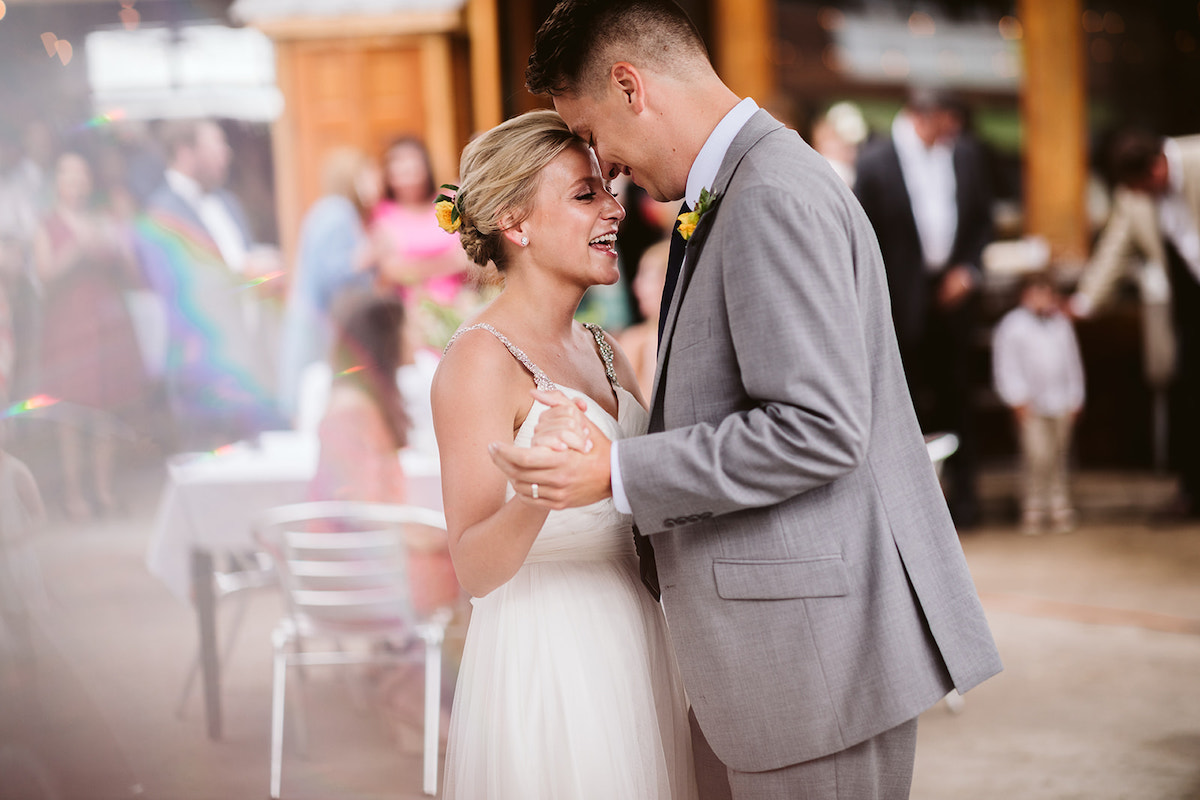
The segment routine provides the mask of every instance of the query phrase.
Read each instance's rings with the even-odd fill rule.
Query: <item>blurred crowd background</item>
[[[436,227],[431,202],[440,184],[455,182],[458,152],[473,133],[543,103],[523,90],[523,68],[536,27],[554,4],[543,0],[5,0],[0,8],[0,446],[29,464],[52,513],[79,520],[121,510],[120,465],[183,451],[209,450],[279,429],[317,430],[338,372],[331,354],[344,297],[400,300],[406,310],[399,364],[411,446],[434,448],[422,404],[441,349],[459,322],[487,298],[495,276],[469,266],[453,238]],[[893,293],[893,309],[915,402],[928,433],[953,431],[960,441],[946,473],[952,510],[963,529],[979,523],[978,473],[992,464],[1012,465],[1031,444],[1021,422],[1022,398],[1007,397],[993,361],[993,335],[1002,317],[1021,303],[1023,279],[1040,275],[1078,340],[1083,388],[1042,416],[1069,414],[1074,432],[1048,446],[1077,468],[1194,471],[1179,434],[1196,414],[1194,334],[1181,333],[1178,300],[1192,254],[1111,241],[1104,276],[1095,277],[1105,232],[1121,203],[1112,145],[1135,126],[1155,141],[1200,132],[1200,6],[1193,0],[826,0],[686,0],[725,80],[801,133],[858,194],[880,236]],[[627,215],[619,235],[622,282],[590,291],[579,316],[619,333],[648,383],[653,373],[655,316],[675,209],[618,182]],[[1028,495],[1008,511],[1030,510]]]

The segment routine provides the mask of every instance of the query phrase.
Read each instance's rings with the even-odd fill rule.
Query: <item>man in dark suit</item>
[[[951,431],[959,437],[959,452],[947,463],[948,503],[958,528],[972,527],[978,521],[977,451],[970,380],[970,351],[978,313],[978,291],[982,281],[981,253],[992,237],[991,194],[982,146],[964,130],[962,109],[948,94],[918,89],[893,122],[892,135],[872,142],[859,155],[855,191],[875,230],[884,259],[893,317],[907,380],[924,432]]]
[[[145,217],[139,222],[138,250],[147,281],[162,302],[167,334],[164,378],[169,406],[184,446],[205,448],[252,435],[262,430],[288,427],[275,411],[265,380],[270,372],[263,343],[261,308],[254,293],[260,277],[277,271],[279,260],[274,251],[254,246],[246,214],[235,196],[224,188],[232,154],[223,131],[215,121],[182,119],[165,124],[162,135],[169,162],[161,185],[148,198]]]

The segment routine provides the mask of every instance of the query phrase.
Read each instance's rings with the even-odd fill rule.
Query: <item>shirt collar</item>
[[[698,154],[689,172],[686,187],[685,199],[690,208],[696,208],[702,189],[712,189],[724,158],[735,137],[759,108],[753,99],[745,98],[732,108],[715,127]]]
[[[941,141],[935,141],[933,145],[927,146],[917,133],[911,118],[907,112],[903,111],[895,115],[892,125],[892,133],[894,145],[903,157],[930,157],[937,153],[949,151],[948,145]]]
[[[190,203],[198,203],[203,199],[205,192],[199,183],[192,178],[174,169],[166,169],[165,174],[165,179],[170,188]]]

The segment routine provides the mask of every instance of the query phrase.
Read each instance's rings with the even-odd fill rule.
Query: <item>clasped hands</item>
[[[489,445],[489,452],[494,463],[505,473],[517,494],[523,501],[543,508],[558,509],[588,505],[611,496],[610,456],[612,442],[585,417],[586,399],[570,399],[560,391],[533,390],[535,400],[549,406],[539,418],[530,447],[520,447],[512,443],[495,442]]]

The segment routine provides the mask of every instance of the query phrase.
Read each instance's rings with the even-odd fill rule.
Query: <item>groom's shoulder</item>
[[[757,188],[766,188],[788,194],[811,203],[842,202],[849,193],[844,181],[837,175],[824,157],[819,154],[794,130],[780,126],[763,136],[749,150],[730,187],[733,191],[750,191]]]

